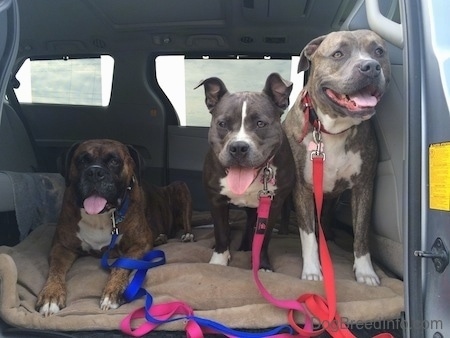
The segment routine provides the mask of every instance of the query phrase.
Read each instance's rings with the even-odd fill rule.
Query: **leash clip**
[[[119,235],[119,230],[116,223],[115,212],[115,211],[111,213],[112,226],[111,235]]]
[[[323,161],[325,161],[325,154],[323,151],[323,146],[321,130],[321,123],[318,119],[317,123],[317,127],[314,128],[312,136],[313,136],[313,140],[316,145],[316,149],[312,151],[311,150],[310,159],[312,160],[316,158],[322,158]]]
[[[263,189],[258,192],[258,200],[262,197],[270,197],[270,199],[273,199],[274,195],[269,189],[268,191],[268,182],[272,180],[274,175],[273,170],[269,165],[269,163],[267,163],[263,170]]]

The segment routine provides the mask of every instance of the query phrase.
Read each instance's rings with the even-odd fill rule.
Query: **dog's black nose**
[[[232,156],[236,158],[241,158],[245,156],[248,153],[249,149],[249,144],[243,141],[235,141],[237,142],[232,142],[229,147],[229,151]]]
[[[381,65],[375,60],[366,60],[362,62],[361,63],[359,67],[359,68],[361,72],[362,73],[372,78],[376,77],[380,74],[381,70]]]
[[[102,180],[105,178],[106,174],[106,172],[104,168],[100,166],[92,166],[86,169],[86,174],[89,179],[96,181]]]

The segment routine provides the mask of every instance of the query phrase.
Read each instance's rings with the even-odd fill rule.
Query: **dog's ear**
[[[207,107],[210,112],[217,104],[224,95],[228,93],[228,91],[225,85],[222,80],[216,77],[212,77],[202,81],[193,89],[196,89],[203,85],[205,90],[205,102]]]
[[[289,106],[289,97],[293,87],[293,83],[289,81],[284,79],[277,73],[271,73],[266,80],[265,86],[263,92],[270,97],[277,106],[284,110]]]
[[[78,142],[73,144],[70,148],[61,155],[62,158],[59,171],[61,175],[65,178],[65,183],[67,187],[71,184],[69,177],[70,175],[70,168],[72,159],[76,150],[82,142]]]
[[[132,146],[127,144],[127,148],[129,153],[135,164],[135,175],[138,182],[138,185],[141,185],[141,179],[143,167],[143,161],[141,156],[139,152]]]
[[[300,59],[298,67],[298,74],[299,72],[308,70],[310,66],[310,61],[312,56],[319,46],[323,41],[326,37],[326,35],[325,35],[318,37],[309,42],[304,48],[300,54]]]

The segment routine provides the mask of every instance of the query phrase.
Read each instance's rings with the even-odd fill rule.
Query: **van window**
[[[182,126],[209,126],[211,119],[205,104],[204,91],[203,87],[193,90],[202,80],[211,77],[219,77],[225,84],[229,92],[246,91],[261,91],[269,74],[277,72],[285,79],[292,81],[294,85],[291,97],[290,104],[292,105],[303,86],[303,73],[297,74],[298,56],[294,56],[290,59],[273,59],[267,56],[259,59],[247,59],[238,57],[231,59],[215,59],[207,57],[196,59],[188,59],[183,56],[158,56],[156,60],[156,74],[158,83],[175,108]]]
[[[37,103],[104,106],[109,104],[111,93],[114,63],[113,58],[107,55],[85,58],[73,58],[65,57],[57,59],[45,60],[33,60],[27,59],[17,73],[16,77],[20,84],[19,88],[15,90],[16,95],[20,103]]]

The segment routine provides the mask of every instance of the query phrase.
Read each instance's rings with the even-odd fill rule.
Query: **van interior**
[[[0,126],[0,256],[15,273],[6,278],[0,266],[0,297],[10,308],[0,307],[0,331],[5,336],[89,336],[108,335],[121,336],[118,324],[125,312],[100,313],[95,295],[88,292],[78,295],[93,307],[67,308],[53,319],[41,318],[32,306],[44,276],[35,277],[36,285],[21,283],[22,274],[29,268],[27,259],[17,260],[18,256],[41,252],[44,266],[52,232],[48,230],[35,234],[47,223],[55,223],[57,214],[44,216],[38,207],[48,207],[40,189],[50,190],[64,187],[61,171],[65,153],[72,144],[83,140],[105,138],[117,140],[137,148],[143,160],[143,179],[160,187],[175,181],[187,182],[193,199],[194,225],[200,235],[211,230],[210,207],[202,183],[203,161],[209,146],[208,133],[211,117],[205,105],[203,89],[195,89],[201,80],[214,76],[221,78],[231,92],[247,90],[262,91],[267,76],[274,71],[295,84],[290,99],[291,107],[309,75],[297,72],[299,55],[305,45],[316,37],[340,30],[373,29],[388,42],[391,65],[391,82],[372,119],[375,128],[379,151],[370,239],[372,259],[386,278],[380,287],[388,290],[380,299],[368,302],[378,291],[359,290],[354,281],[339,285],[350,296],[364,294],[368,297],[342,306],[343,312],[355,315],[350,327],[355,336],[362,337],[388,331],[394,336],[415,336],[400,323],[415,317],[418,300],[413,296],[419,286],[410,283],[408,275],[420,262],[407,263],[407,244],[413,233],[408,195],[409,169],[404,165],[409,153],[407,77],[408,57],[401,27],[406,25],[403,2],[394,0],[282,0],[174,0],[154,1],[132,0],[11,0],[5,15],[16,14],[17,22],[6,21],[0,41],[12,46],[9,70],[10,79],[5,81]],[[348,194],[343,194],[336,208],[334,218],[339,239],[330,245],[351,254],[352,225]],[[254,314],[245,315],[245,304],[232,304],[240,310],[234,314],[221,316],[201,303],[203,314],[219,320],[226,318],[237,329],[260,331],[277,324],[262,317],[252,326]],[[300,256],[300,241],[284,242],[280,234],[273,247],[282,251],[285,244]],[[173,324],[147,335],[184,335],[182,328]],[[176,257],[180,243],[169,241],[166,256]],[[186,283],[197,281],[188,268],[181,265],[179,271],[186,274]],[[308,281],[305,288],[321,292],[321,283]],[[283,281],[281,277],[272,284],[287,287],[292,279]],[[299,236],[294,220],[289,227],[292,237]],[[235,272],[245,280],[251,277],[248,270]],[[196,288],[192,283],[181,289],[185,294]],[[29,198],[34,194],[40,206],[30,205]],[[241,220],[239,210],[233,210],[236,224]],[[71,283],[90,283],[78,276]],[[372,14],[374,2],[379,11],[377,19]],[[258,304],[253,311],[259,311],[267,305]],[[47,247],[37,248],[41,240]],[[124,312],[132,309],[128,303]],[[276,270],[274,276],[283,275]]]

